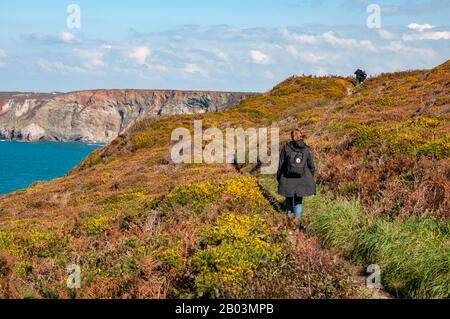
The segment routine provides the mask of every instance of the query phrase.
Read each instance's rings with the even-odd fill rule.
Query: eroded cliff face
[[[106,143],[112,140],[138,120],[150,116],[156,117],[170,115],[212,112],[220,111],[235,105],[243,99],[254,95],[249,93],[208,92],[192,91],[123,90],[96,90],[67,93],[52,93],[48,94],[34,93],[0,93],[0,139],[32,141],[76,141]]]

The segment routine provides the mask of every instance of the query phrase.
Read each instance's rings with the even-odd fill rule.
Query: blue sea
[[[27,187],[34,182],[39,181],[48,181],[63,176],[73,168],[78,165],[80,161],[101,145],[91,145],[79,143],[58,143],[48,142],[32,143],[20,142],[0,141],[0,194],[6,194]]]

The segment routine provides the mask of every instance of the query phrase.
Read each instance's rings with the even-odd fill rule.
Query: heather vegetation
[[[200,115],[188,115],[141,121],[106,147],[95,152],[65,177],[44,183],[36,183],[27,189],[0,198],[0,298],[228,298],[243,297],[276,298],[365,298],[373,295],[355,282],[354,265],[379,264],[382,270],[382,285],[395,296],[414,298],[432,297],[445,298],[450,296],[449,227],[448,220],[450,211],[449,112],[450,62],[431,70],[384,74],[366,81],[363,86],[354,88],[349,79],[337,77],[291,77],[266,94],[249,98],[227,111]],[[305,232],[292,236],[281,226],[280,199],[275,194],[276,181],[273,176],[260,176],[254,166],[184,164],[176,165],[171,162],[169,150],[171,130],[181,126],[192,128],[194,119],[202,119],[204,127],[280,127],[282,141],[289,140],[289,130],[299,126],[304,129],[317,161],[321,194],[305,202]],[[66,266],[71,263],[80,264],[82,272],[81,290],[66,288]]]

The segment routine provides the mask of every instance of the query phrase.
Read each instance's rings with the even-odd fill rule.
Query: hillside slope
[[[111,141],[137,121],[147,117],[155,117],[194,113],[215,112],[223,110],[236,104],[241,100],[254,94],[248,93],[185,91],[127,90],[95,90],[66,93],[52,93],[48,94],[34,93],[0,93],[0,139],[35,141],[42,140],[98,142],[106,143]]]
[[[317,238],[340,255],[361,263],[379,262],[386,274],[384,285],[399,296],[414,297],[445,297],[448,293],[449,190],[449,111],[450,71],[448,62],[432,70],[387,74],[368,80],[364,86],[354,89],[349,79],[334,77],[293,77],[280,84],[267,94],[249,98],[225,112],[142,120],[106,147],[96,151],[66,177],[46,183],[36,183],[29,188],[0,198],[0,277],[3,297],[102,297],[106,298],[223,297],[352,298],[365,296],[352,283],[352,274],[348,262],[320,246]],[[308,134],[307,142],[313,147],[319,170],[318,177],[325,194],[306,202],[305,221],[309,235],[300,234],[294,241],[279,224],[283,217],[263,194],[260,187],[272,193],[275,180],[270,176],[251,176],[255,168],[247,165],[237,170],[231,165],[173,164],[170,159],[170,136],[173,129],[182,126],[192,129],[194,119],[202,119],[204,127],[280,127],[283,141],[288,140],[289,130],[300,125]],[[65,266],[70,263],[80,264],[82,271],[82,286],[80,290],[67,289]],[[406,239],[395,243],[392,257],[376,245],[385,238],[382,230],[390,228],[392,240],[407,226]],[[405,264],[406,271],[392,259],[414,255],[422,265]],[[378,260],[369,260],[362,252],[367,253],[366,243]],[[413,237],[415,226],[409,220],[416,220],[422,231]],[[420,246],[422,237],[428,239]]]

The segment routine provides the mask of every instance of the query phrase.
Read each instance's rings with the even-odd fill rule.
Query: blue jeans
[[[300,218],[302,214],[302,206],[303,198],[301,197],[295,196],[293,197],[287,197],[286,200],[286,208],[287,214],[289,217],[295,214],[295,218]]]

